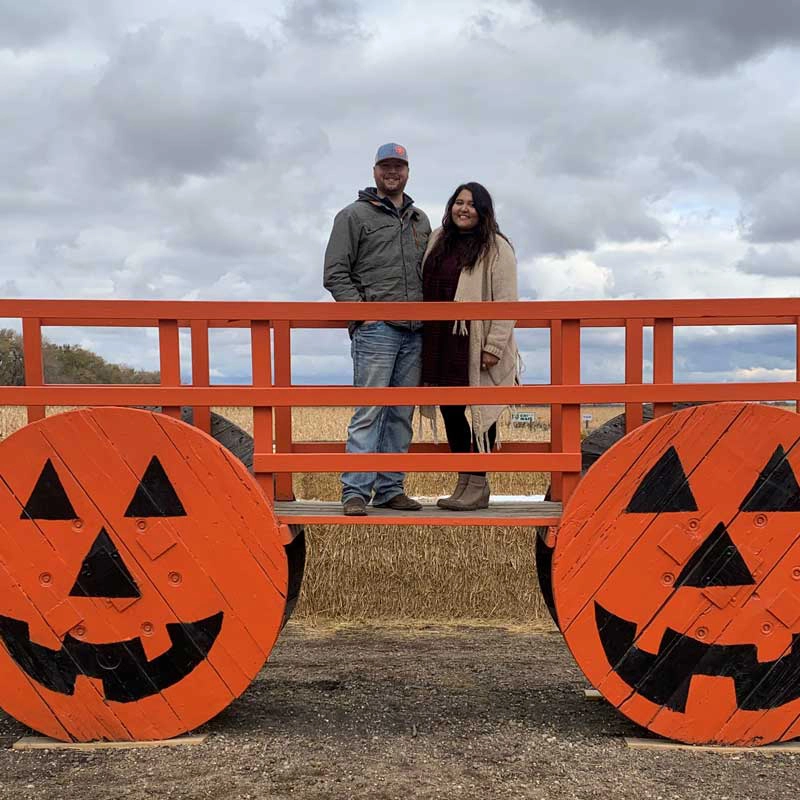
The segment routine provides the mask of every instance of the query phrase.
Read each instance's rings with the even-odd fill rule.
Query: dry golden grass
[[[535,566],[535,531],[528,528],[341,526],[307,526],[306,535],[308,554],[304,583],[296,615],[316,621],[391,620],[425,619],[430,621],[487,620],[547,625],[549,619],[538,589]],[[298,408],[293,410],[293,436],[299,441],[343,441],[352,408]],[[494,473],[489,476],[495,494],[544,494],[549,476],[541,473]],[[307,499],[334,500],[340,497],[339,474],[298,474],[294,478],[295,495]],[[506,417],[501,423],[501,438],[506,441],[549,439],[549,407],[535,407],[536,425],[515,428]],[[433,497],[449,493],[455,478],[451,473],[410,474],[405,487],[411,495]],[[0,439],[27,423],[23,408],[0,408]],[[219,408],[215,410],[252,434],[252,410],[240,408]],[[621,412],[621,407],[592,408],[592,429]],[[432,441],[431,431],[427,426],[421,439]],[[48,407],[48,415],[65,409]]]

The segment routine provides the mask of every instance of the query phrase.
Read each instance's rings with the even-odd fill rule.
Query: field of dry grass
[[[307,526],[306,533],[308,552],[306,574],[296,615],[309,619],[362,620],[487,620],[513,622],[540,622],[549,619],[539,593],[535,572],[534,531],[527,528],[340,526]],[[352,409],[293,409],[293,438],[304,441],[343,441]],[[495,494],[542,494],[547,489],[548,475],[540,473],[496,473],[489,476]],[[335,500],[341,494],[338,474],[296,474],[294,482],[296,496],[308,499]],[[507,417],[501,421],[501,438],[506,441],[549,440],[549,407],[531,407],[536,423],[517,427]],[[410,474],[406,486],[411,495],[433,497],[448,493],[454,481],[453,474]],[[0,409],[0,439],[5,437],[26,423],[25,409],[8,407]],[[251,409],[221,408],[216,411],[252,433]],[[591,430],[622,411],[620,406],[583,408],[583,412],[592,414]],[[432,441],[431,429],[425,429],[421,439]],[[48,414],[64,409],[50,408]]]

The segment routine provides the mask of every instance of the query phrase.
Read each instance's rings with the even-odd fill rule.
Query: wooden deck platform
[[[287,524],[346,524],[432,526],[548,526],[559,524],[563,505],[557,502],[541,501],[499,502],[490,504],[489,508],[470,512],[457,512],[440,509],[434,504],[424,504],[421,511],[405,512],[368,506],[368,515],[359,517],[344,516],[340,502],[302,501],[276,501],[275,508],[280,522]]]

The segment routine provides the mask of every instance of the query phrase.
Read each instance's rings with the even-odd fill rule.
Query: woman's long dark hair
[[[496,235],[508,241],[507,237],[501,232],[496,221],[492,197],[484,186],[476,182],[468,182],[459,185],[448,200],[442,221],[442,233],[428,257],[426,266],[434,268],[438,267],[445,255],[458,248],[462,269],[471,270],[478,261],[496,248]],[[478,225],[468,233],[462,233],[452,220],[452,209],[459,194],[466,189],[472,193],[473,203],[478,215]]]

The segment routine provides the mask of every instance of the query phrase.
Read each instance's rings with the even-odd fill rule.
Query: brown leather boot
[[[447,504],[460,498],[461,495],[466,487],[469,477],[469,473],[458,473],[458,481],[451,495],[447,497],[440,498],[437,502],[437,506],[441,508],[448,508]]]
[[[466,486],[458,499],[448,503],[444,507],[449,510],[460,511],[470,511],[485,508],[489,506],[490,488],[486,476],[469,475]]]

